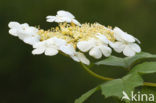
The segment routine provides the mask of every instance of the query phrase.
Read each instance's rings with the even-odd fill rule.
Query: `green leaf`
[[[82,96],[77,99],[76,99],[74,103],[82,103],[86,100],[94,93],[101,88],[98,86],[94,88],[83,94]]]
[[[143,52],[139,53],[132,57],[128,57],[122,58],[114,56],[110,56],[109,58],[102,60],[94,64],[99,65],[104,65],[117,66],[127,68],[131,65],[138,60],[142,59],[155,58],[156,58],[156,55],[150,54],[151,53],[149,53]]]
[[[124,90],[128,95],[129,95],[131,91],[133,91],[135,87],[137,87],[143,85],[143,80],[139,74],[137,73],[132,73],[130,74],[129,74],[124,77],[120,79],[116,79],[108,82],[101,85],[102,94],[106,97],[115,96],[120,98],[124,95],[122,94]]]
[[[126,62],[125,64],[124,58],[117,57],[115,56],[110,56],[109,58],[102,60],[94,64],[99,65],[107,65],[114,66],[127,67]]]
[[[144,62],[144,63],[136,65],[130,72],[129,74],[120,79],[116,79],[108,82],[101,85],[102,94],[106,96],[106,97],[115,96],[121,98],[123,96],[122,92],[124,91],[129,95],[135,88],[136,87],[143,85],[143,82],[144,84],[142,77],[138,74],[142,73],[140,74],[155,73],[156,71],[156,62]]]
[[[132,57],[126,57],[125,60],[127,64],[127,67],[131,65],[133,63],[138,60],[143,59],[156,58],[156,55],[150,54],[151,53],[142,52],[140,53],[139,53]]]
[[[142,74],[155,73],[156,71],[156,62],[144,62],[144,63],[136,65],[130,72],[131,73],[137,72]]]

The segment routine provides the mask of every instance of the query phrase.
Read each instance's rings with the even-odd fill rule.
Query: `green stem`
[[[156,87],[156,83],[144,82],[144,86],[147,86]]]
[[[95,77],[106,81],[114,80],[114,78],[105,77],[98,74],[90,70],[90,68],[88,68],[85,64],[81,63],[82,67],[90,74]],[[143,86],[144,85],[145,86],[156,87],[156,83],[144,82]]]
[[[113,80],[113,78],[106,77],[100,76],[102,75],[97,74],[89,69],[85,64],[81,63],[82,67],[90,74],[95,77],[100,79],[110,81],[108,80]]]

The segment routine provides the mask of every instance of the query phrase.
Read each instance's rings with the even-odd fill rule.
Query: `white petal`
[[[107,37],[101,34],[99,32],[96,37],[100,39],[103,43],[108,44],[109,42],[110,41],[106,38]]]
[[[107,57],[111,55],[112,51],[111,48],[107,47],[109,46],[101,45],[103,46],[99,46],[100,49],[103,54],[103,55]]]
[[[135,38],[136,41],[140,44],[141,43],[139,39]]]
[[[74,55],[75,51],[74,47],[72,45],[68,44],[69,45],[64,45],[60,47],[60,50],[64,53],[68,55]]]
[[[123,52],[124,55],[127,56],[134,56],[135,55],[135,51],[131,48],[128,46],[126,46]]]
[[[91,64],[90,63],[90,62],[86,57],[84,54],[79,52],[78,55],[79,60],[83,63],[87,65]]]
[[[47,22],[53,22],[57,19],[56,18],[55,16],[47,16],[46,19],[47,17]]]
[[[130,42],[135,42],[135,38],[131,35],[126,33],[127,32],[123,32],[120,28],[116,27],[112,30],[114,30],[114,35],[117,40],[121,41],[125,40],[123,41]]]
[[[67,17],[71,18],[75,18],[74,15],[67,11],[61,10],[60,9],[57,13],[58,16]]]
[[[45,55],[52,56],[56,55],[57,53],[58,55],[58,50],[51,48],[49,48],[45,50]]]
[[[131,35],[126,33],[123,35],[123,39],[128,42],[135,42],[135,38]]]
[[[35,44],[39,42],[39,38],[33,37],[27,37],[29,38],[25,38],[24,41],[26,43],[27,43],[31,45]]]
[[[35,54],[33,55],[37,54],[41,54],[45,51],[44,50],[43,48],[36,48],[38,49],[34,49],[32,52],[32,54]]]
[[[75,19],[72,19],[72,22],[77,25],[80,26],[82,25]]]
[[[72,19],[68,17],[62,17],[60,18],[62,22],[64,22],[71,23]]]
[[[89,53],[89,55],[94,57],[94,58],[98,59],[102,57],[102,54],[98,47],[95,47],[91,49]]]
[[[125,46],[125,44],[121,42],[113,42],[115,43],[111,42],[109,44],[116,52],[120,53],[124,50]]]
[[[139,45],[135,43],[131,43],[133,44],[129,45],[134,51],[138,53],[141,52],[141,49]]]
[[[80,62],[80,61],[77,55],[72,56],[74,55],[71,56],[71,57],[74,61],[79,62]]]
[[[123,40],[122,37],[123,32],[122,32],[120,28],[116,27],[112,30],[114,31],[114,36],[118,41],[122,41]]]
[[[81,41],[77,43],[77,47],[83,52],[86,52],[90,50],[94,45],[92,42],[88,41]]]
[[[10,34],[14,36],[17,36],[17,30],[15,29],[10,29],[9,31],[9,35]]]
[[[39,34],[37,34],[38,30],[37,28],[33,27],[30,26],[30,27],[25,28],[24,32],[26,32],[24,33],[31,36],[35,36]]]
[[[28,23],[24,23],[20,25],[22,29],[25,29],[30,27]]]
[[[57,16],[46,16],[46,19],[52,19],[56,17]]]
[[[17,36],[26,43],[30,44],[31,45],[32,45],[39,42],[40,39],[39,36],[34,36],[27,34],[29,35],[25,34],[25,32],[24,32],[19,35]]]
[[[43,49],[45,41],[41,41],[43,42],[40,42],[33,44],[33,48],[41,48],[42,47]]]
[[[51,39],[56,46],[61,47],[61,46],[66,44],[67,42],[65,40],[57,38],[58,37],[55,37],[51,38]]]
[[[65,22],[65,18],[61,17],[56,17],[55,22],[60,23],[61,22]]]
[[[10,27],[8,28],[17,28],[21,25],[17,22],[9,22],[8,26]]]

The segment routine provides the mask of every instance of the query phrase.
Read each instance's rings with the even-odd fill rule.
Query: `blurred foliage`
[[[74,100],[82,94],[94,87],[98,84],[104,82],[93,77],[92,77],[79,66],[78,63],[74,62],[70,59],[59,55],[52,57],[47,57],[43,55],[35,56],[31,54],[32,47],[25,44],[16,38],[13,37],[8,34],[8,21],[17,21],[21,23],[27,22],[31,25],[40,25],[41,28],[48,29],[52,24],[46,22],[44,18],[48,15],[55,15],[57,10],[66,10],[72,12],[81,23],[88,22],[98,22],[107,26],[117,26],[138,38],[142,42],[141,46],[143,50],[152,53],[156,53],[155,41],[156,35],[156,29],[155,31],[156,23],[156,12],[156,0],[0,0],[0,103],[73,103]],[[113,71],[107,66],[102,69],[100,67],[94,70],[106,76],[116,77],[120,77],[124,75],[125,71],[118,69],[114,68]],[[112,98],[104,99],[103,95],[101,97],[100,92],[92,96],[86,103],[120,103],[116,98]],[[145,77],[146,81],[156,82],[156,74]]]

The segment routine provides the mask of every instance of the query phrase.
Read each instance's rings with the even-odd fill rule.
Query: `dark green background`
[[[142,42],[141,44],[142,50],[147,52],[156,53],[156,0],[0,0],[0,103],[73,103],[74,99],[75,99],[85,92],[97,85],[104,82],[91,76],[79,66],[79,64],[66,57],[59,55],[52,57],[48,57],[43,55],[35,56],[31,55],[32,47],[27,45],[18,39],[8,34],[8,21],[17,21],[23,23],[27,22],[31,25],[40,25],[41,28],[48,29],[52,24],[46,22],[44,18],[48,15],[55,15],[57,10],[66,10],[72,12],[81,23],[88,22],[95,23],[93,22],[98,22],[107,26],[117,26],[138,38]],[[118,77],[122,77],[126,72],[120,68],[98,67],[95,71],[106,76],[117,78]],[[87,103],[118,103],[116,99],[109,98],[107,99],[100,95],[102,92],[98,92],[85,102]],[[156,82],[156,78],[155,74],[146,77],[147,81]]]

